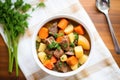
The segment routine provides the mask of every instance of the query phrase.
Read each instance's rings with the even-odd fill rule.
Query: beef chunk
[[[57,70],[61,72],[66,72],[71,71],[71,69],[65,62],[61,62],[59,59],[56,64]]]
[[[64,37],[60,43],[62,49],[66,51],[68,51],[70,47],[69,48],[70,42],[68,36],[64,36]]]
[[[55,40],[53,36],[51,36],[46,39],[45,40],[47,45],[50,44],[55,41]]]
[[[64,53],[67,55],[74,55],[74,53],[69,51]]]
[[[45,49],[45,53],[48,54],[54,55],[52,54],[54,54],[54,50]]]
[[[49,32],[52,36],[53,35],[57,34],[58,30],[57,26],[57,22],[53,23],[54,24],[50,27],[49,28]]]
[[[58,50],[57,48],[54,52],[54,56],[59,59],[63,54],[64,53],[62,49]]]

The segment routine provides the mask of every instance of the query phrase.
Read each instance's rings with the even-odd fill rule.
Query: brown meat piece
[[[54,24],[50,27],[49,28],[49,32],[51,35],[55,35],[58,31],[57,24],[57,22],[53,23]]]
[[[70,47],[69,48],[70,42],[68,36],[64,36],[64,37],[60,43],[62,49],[66,51],[68,51]]]
[[[74,53],[69,51],[64,53],[67,55],[71,55],[69,56],[74,55]]]
[[[54,54],[54,50],[45,49],[45,53],[48,54],[54,55],[52,54]]]
[[[71,71],[71,69],[65,62],[61,62],[60,59],[58,62],[57,60],[56,66],[57,70],[61,72],[66,72]]]
[[[46,39],[45,40],[47,45],[50,44],[55,41],[55,40],[53,36],[51,36]]]
[[[58,50],[57,48],[54,52],[54,56],[59,59],[63,54],[64,53],[62,49]]]

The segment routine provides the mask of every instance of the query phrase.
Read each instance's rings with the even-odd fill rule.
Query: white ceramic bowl
[[[41,22],[40,23],[35,30],[33,35],[32,42],[32,52],[35,60],[38,65],[42,70],[51,75],[59,77],[68,77],[76,74],[82,70],[86,67],[86,65],[90,59],[92,53],[93,45],[94,41],[93,43],[93,35],[89,28],[87,28],[91,26],[86,26],[86,23],[85,23],[78,18],[74,16],[66,14],[58,14],[50,17],[49,17]],[[35,46],[36,42],[36,39],[38,32],[43,25],[50,21],[54,19],[58,19],[56,18],[66,18],[74,21],[83,25],[83,26],[87,32],[90,38],[91,48],[88,58],[88,60],[81,66],[77,69],[76,70],[64,73],[59,72],[51,70],[50,70],[45,67],[44,66],[38,58],[36,48],[36,44]]]

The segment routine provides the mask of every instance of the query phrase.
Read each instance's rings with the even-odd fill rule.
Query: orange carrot
[[[84,34],[85,32],[82,26],[80,25],[79,25],[75,27],[74,30],[76,33],[80,34]]]
[[[46,39],[48,36],[48,29],[44,27],[42,27],[39,32],[39,37],[42,39]]]
[[[58,34],[62,34],[60,33],[64,34],[64,30],[60,30],[59,29]]]
[[[52,63],[56,63],[57,61],[57,60],[53,55],[50,60],[51,60]]]
[[[54,66],[52,62],[50,61],[52,60],[46,60],[44,64],[45,67],[49,69],[53,69]]]
[[[68,25],[68,21],[65,19],[61,19],[59,23],[58,22],[58,27],[61,29],[65,29],[67,26]]]
[[[56,41],[59,43],[62,41],[63,37],[64,36],[60,36],[58,37],[57,37]]]
[[[78,59],[74,56],[72,56],[68,58],[66,62],[67,62],[68,65],[72,66],[78,63]]]

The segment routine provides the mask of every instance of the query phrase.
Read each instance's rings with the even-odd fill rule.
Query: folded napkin
[[[28,12],[31,16],[28,20],[29,24],[28,28],[26,31],[25,35],[22,37],[21,37],[18,48],[18,60],[20,69],[21,69],[25,76],[27,80],[120,80],[120,70],[118,67],[111,54],[104,44],[91,20],[86,12],[80,3],[80,1],[78,0],[46,0],[44,1],[46,6],[45,8],[40,8],[34,9],[36,10],[32,12],[32,10],[28,11]],[[34,30],[39,24],[40,23],[48,17],[56,15],[57,14],[69,14],[73,16],[78,18],[86,24],[93,34],[94,38],[94,41],[92,53],[91,57],[92,56],[84,69],[77,74],[73,76],[63,78],[52,76],[46,73],[39,68],[34,59],[32,53],[32,35],[34,32]],[[32,7],[35,7],[39,0],[25,0],[25,2],[31,3]],[[0,28],[0,32],[6,42],[6,39],[3,33],[3,30],[1,26]]]

